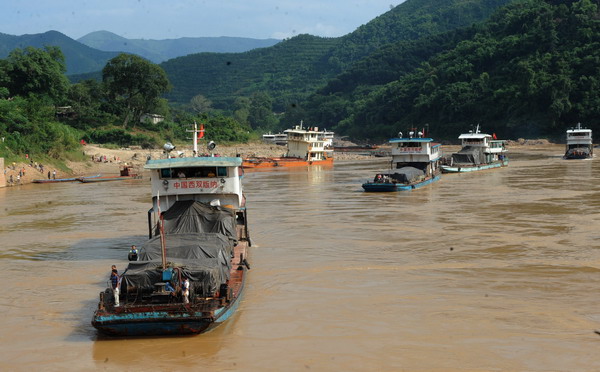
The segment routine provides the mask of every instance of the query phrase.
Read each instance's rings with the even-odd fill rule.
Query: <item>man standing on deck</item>
[[[111,286],[113,290],[114,297],[115,307],[118,307],[119,305],[120,279],[117,269],[115,265],[112,265],[111,277],[110,278],[111,282]]]
[[[183,282],[183,292],[182,290],[183,297],[183,301],[185,304],[189,303],[189,285],[190,287],[189,279],[187,278],[185,278]]]

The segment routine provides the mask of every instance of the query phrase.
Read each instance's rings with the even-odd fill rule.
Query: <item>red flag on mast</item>
[[[201,124],[200,129],[198,133],[198,139],[199,139],[203,138],[205,133],[204,126],[205,125]]]
[[[496,134],[494,132],[492,136],[495,141],[497,138]]]

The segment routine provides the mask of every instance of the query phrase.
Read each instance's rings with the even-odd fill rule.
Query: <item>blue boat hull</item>
[[[424,186],[439,180],[441,175],[434,176],[434,177],[424,181],[409,185],[396,183],[379,183],[369,182],[362,185],[364,191],[369,192],[387,192],[406,191],[416,189]]]
[[[503,160],[488,164],[460,166],[452,166],[442,165],[441,168],[443,173],[461,173],[477,171],[508,166],[508,159]]]
[[[239,295],[232,299],[230,303],[223,307],[216,309],[212,315],[199,311],[194,311],[192,307],[184,308],[185,304],[172,305],[173,310],[139,312],[133,309],[129,312],[126,307],[112,313],[97,311],[92,321],[94,327],[105,334],[115,336],[146,336],[200,334],[210,331],[230,318],[236,311],[243,293],[243,283]]]

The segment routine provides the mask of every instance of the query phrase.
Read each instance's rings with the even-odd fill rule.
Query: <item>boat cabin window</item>
[[[483,144],[484,142],[484,140],[480,139],[464,139],[463,142],[464,145],[476,145]]]
[[[200,178],[223,177],[227,177],[227,167],[214,167],[206,166],[208,167],[173,168],[169,168],[161,169],[161,178],[165,179],[174,178]]]
[[[399,148],[422,148],[422,143],[420,142],[401,142],[397,144]]]

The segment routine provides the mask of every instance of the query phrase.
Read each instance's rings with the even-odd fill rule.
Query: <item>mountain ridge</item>
[[[76,40],[92,48],[104,51],[132,53],[143,57],[155,63],[160,63],[170,59],[192,54],[205,52],[222,53],[238,53],[259,48],[270,47],[282,41],[278,39],[259,39],[240,37],[230,37],[226,36],[212,37],[184,37],[172,39],[129,39],[105,30],[91,32]]]

